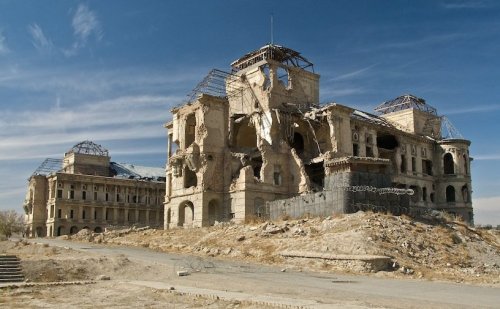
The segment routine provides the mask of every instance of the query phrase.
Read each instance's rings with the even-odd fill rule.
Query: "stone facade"
[[[468,149],[470,142],[460,137],[445,137],[442,131],[443,118],[422,99],[407,94],[377,107],[378,116],[335,103],[319,106],[319,75],[314,72],[312,64],[297,52],[281,46],[267,45],[233,62],[231,73],[213,70],[193,92],[188,103],[172,110],[172,121],[165,125],[169,141],[166,177],[165,228],[185,226],[207,226],[219,221],[244,221],[255,216],[302,215],[306,213],[317,215],[351,212],[361,209],[359,205],[402,212],[412,209],[429,210],[445,210],[460,216],[472,224],[470,160]],[[367,192],[353,192],[352,188],[361,187]],[[308,211],[306,204],[313,205],[314,211]]]
[[[77,145],[65,154],[64,158],[60,163],[48,168],[42,168],[38,170],[30,177],[24,208],[26,215],[26,233],[28,237],[57,236],[75,233],[84,228],[99,232],[113,226],[144,226],[163,227],[163,202],[165,193],[164,172],[162,168],[141,168],[147,173],[140,175],[141,167],[119,164],[110,161],[107,150],[91,142],[86,141]]]

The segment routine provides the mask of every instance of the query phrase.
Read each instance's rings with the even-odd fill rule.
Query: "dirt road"
[[[139,275],[136,280],[119,280],[121,282],[143,288],[167,289],[173,287],[190,295],[201,295],[207,297],[234,300],[253,300],[256,304],[285,305],[294,307],[321,308],[371,308],[375,307],[394,308],[497,308],[500,303],[500,288],[449,283],[381,278],[366,276],[352,276],[329,273],[300,272],[260,265],[222,260],[156,252],[145,248],[114,247],[52,239],[36,239],[31,241],[47,244],[105,256],[121,256],[138,263],[146,263],[159,271],[157,276],[143,281]],[[180,277],[175,273],[180,270],[188,270],[191,275]]]

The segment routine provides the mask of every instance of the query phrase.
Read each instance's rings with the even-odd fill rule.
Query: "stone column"
[[[168,134],[167,141],[167,162],[169,162],[169,160],[172,155],[172,141],[173,137],[172,134]]]
[[[116,225],[118,224],[118,209],[119,208],[115,207],[113,209],[113,224]]]
[[[77,222],[82,223],[83,221],[83,207],[84,206],[80,205],[78,206],[77,221]]]
[[[149,221],[150,223],[149,218],[150,210],[148,209],[146,209],[146,213],[145,224],[148,225],[149,225]]]

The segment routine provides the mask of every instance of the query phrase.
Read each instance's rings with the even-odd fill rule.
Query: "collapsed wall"
[[[424,212],[433,209],[445,210],[473,223],[471,196],[470,158],[468,151],[469,141],[444,137],[441,132],[442,117],[422,99],[409,95],[401,96],[378,107],[378,116],[335,103],[319,106],[319,75],[315,73],[311,63],[295,51],[278,45],[267,45],[233,62],[231,74],[215,69],[194,89],[187,103],[172,110],[173,120],[166,125],[169,143],[165,205],[165,228],[203,226],[211,225],[221,221],[243,222],[252,217],[269,216],[274,219],[281,216],[326,215],[364,210],[382,210],[396,213]]]

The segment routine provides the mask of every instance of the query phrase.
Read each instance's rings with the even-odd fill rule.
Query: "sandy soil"
[[[187,295],[173,291],[138,286],[124,281],[131,280],[156,280],[160,277],[167,278],[172,275],[171,271],[154,264],[134,262],[122,256],[110,257],[92,253],[44,245],[22,242],[1,241],[0,246],[0,253],[14,254],[21,258],[23,271],[28,282],[35,285],[18,288],[1,288],[0,307],[5,308],[135,308],[263,308],[266,306],[249,304],[200,296]],[[81,284],[65,284],[69,281],[81,281],[92,282]],[[112,278],[112,281],[100,280],[102,276]],[[60,282],[54,286],[52,282]]]
[[[281,221],[277,222],[250,222],[246,225],[222,224],[208,228],[159,230],[150,229],[140,230],[131,229],[112,231],[101,234],[94,234],[84,231],[71,237],[72,240],[145,247],[164,252],[175,252],[232,259],[243,260],[292,268],[321,271],[339,271],[349,273],[374,272],[371,268],[354,261],[337,261],[317,259],[285,258],[280,253],[289,250],[333,254],[360,255],[380,255],[393,258],[386,271],[378,272],[377,276],[432,279],[479,284],[500,285],[500,232],[495,230],[484,230],[471,228],[461,222],[448,218],[431,219],[418,221],[402,216],[358,212],[354,214],[335,217]]]
[[[405,217],[360,212],[355,214],[336,217],[280,221],[276,222],[250,222],[246,225],[222,224],[208,228],[162,230],[146,229],[133,229],[119,230],[96,234],[85,230],[69,238],[74,241],[144,247],[163,252],[185,253],[190,255],[208,256],[231,260],[246,261],[278,266],[286,269],[311,270],[325,272],[367,273],[371,271],[373,276],[395,278],[418,278],[451,281],[500,287],[500,236],[498,231],[474,229],[454,220],[415,221]],[[2,241],[0,245],[0,253],[14,254],[20,257],[27,281],[37,284],[83,280],[93,280],[92,284],[55,286],[47,285],[1,289],[0,307],[11,308],[48,308],[52,307],[79,308],[95,307],[134,308],[266,308],[265,306],[200,296],[196,297],[179,292],[134,285],[129,282],[135,280],[155,281],[159,278],[173,278],[172,270],[153,263],[131,261],[125,256],[106,256],[95,253],[24,242]],[[355,262],[283,257],[280,253],[288,250],[335,254],[364,255],[384,255],[392,258],[386,270],[375,272]],[[113,280],[99,280],[104,276]]]

